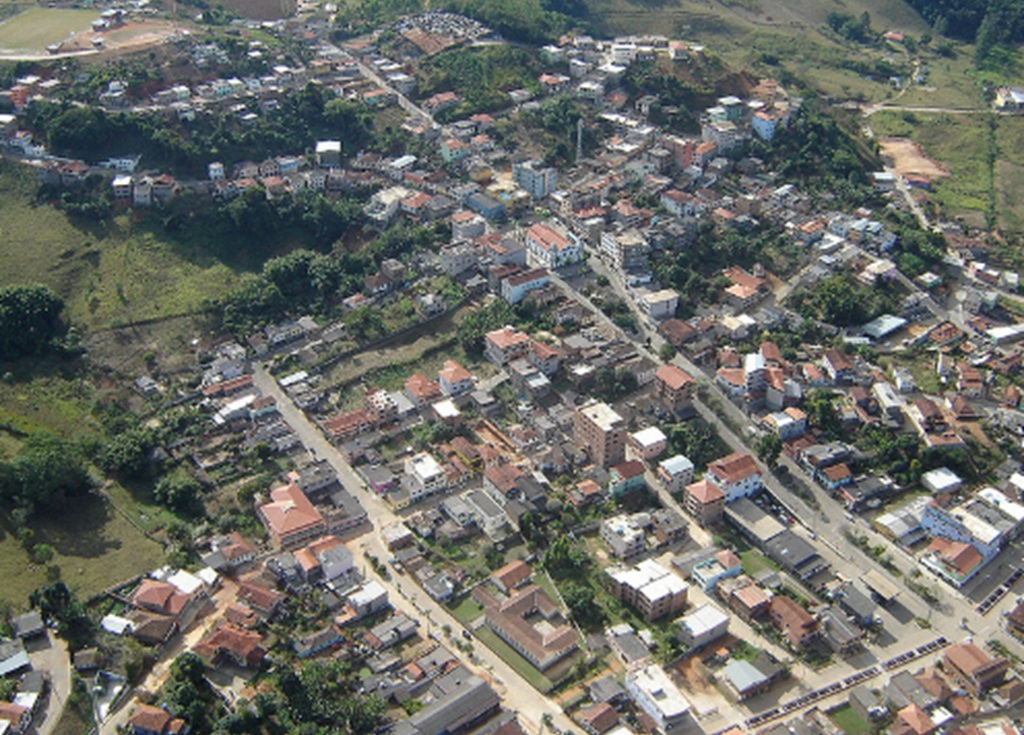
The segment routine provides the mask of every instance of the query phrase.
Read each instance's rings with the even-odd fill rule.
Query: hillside
[[[195,311],[204,299],[220,294],[240,277],[234,269],[194,249],[179,246],[163,237],[157,229],[134,223],[126,213],[104,223],[75,220],[51,206],[34,202],[36,181],[30,169],[0,161],[0,210],[4,213],[0,228],[0,259],[3,263],[0,285],[35,282],[47,284],[65,299],[71,320],[88,330]]]

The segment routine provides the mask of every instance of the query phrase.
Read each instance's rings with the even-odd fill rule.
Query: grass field
[[[61,718],[58,721],[53,731],[53,735],[84,735],[91,729],[93,722],[91,713],[72,703],[68,703],[64,708]]]
[[[475,620],[482,615],[483,609],[472,597],[471,595],[467,595],[462,599],[458,605],[451,609],[451,613],[456,619],[465,624],[468,624]]]
[[[61,41],[73,33],[89,30],[91,21],[98,19],[98,11],[87,10],[34,8],[22,12],[0,23],[0,51],[45,51],[46,46]]]
[[[541,692],[546,692],[553,688],[555,683],[551,681],[490,629],[485,626],[478,628],[475,632],[476,636],[522,676],[529,683]]]
[[[0,285],[34,282],[47,284],[65,299],[71,320],[91,330],[148,319],[178,315],[196,310],[205,297],[216,297],[233,286],[241,276],[237,271],[203,253],[166,241],[145,227],[132,224],[128,215],[120,215],[110,224],[74,222],[50,205],[33,203],[35,184],[32,172],[12,163],[1,163],[0,172],[0,263]]]
[[[850,97],[856,95],[872,101],[881,101],[891,92],[884,80],[870,81],[839,67],[850,59],[865,60],[901,55],[882,48],[872,49],[839,42],[825,28],[827,14],[833,10],[859,17],[865,11],[870,14],[873,28],[879,31],[895,29],[916,35],[928,31],[927,24],[904,3],[881,0],[851,0],[825,3],[814,0],[589,0],[587,5],[600,33],[611,35],[627,33],[661,33],[703,44],[711,54],[722,58],[736,69],[754,69],[761,74],[777,76],[780,68],[761,63],[763,55],[778,56],[783,66],[818,91]]]
[[[897,112],[882,112],[870,117],[870,125],[876,134],[908,137],[920,144],[928,156],[946,165],[952,175],[934,185],[933,197],[951,217],[961,215],[970,216],[985,212],[989,209],[991,181],[988,162],[990,146],[989,115],[964,115]]]
[[[59,576],[84,599],[101,592],[110,585],[156,567],[163,559],[162,547],[147,538],[101,498],[94,496],[76,502],[75,510],[59,517],[41,518],[32,523],[36,543],[46,542],[57,552],[48,567],[59,570]],[[5,582],[0,588],[0,599],[20,609],[26,607],[28,593],[48,582],[48,569],[33,564],[6,521],[0,521],[0,578]]]
[[[847,735],[868,735],[872,730],[870,724],[862,717],[850,706],[846,705],[829,713],[829,718]]]
[[[776,563],[756,550],[749,549],[739,554],[741,560],[744,573],[748,575],[752,576],[766,569],[777,571],[781,568]]]

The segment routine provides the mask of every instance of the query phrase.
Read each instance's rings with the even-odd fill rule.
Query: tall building
[[[541,199],[553,192],[557,185],[557,170],[552,167],[544,167],[540,160],[531,160],[519,163],[514,163],[512,169],[513,179],[516,184],[526,191],[535,199]]]
[[[587,451],[590,459],[596,465],[607,467],[621,463],[625,459],[626,421],[606,403],[594,401],[577,408],[574,424],[574,439],[577,447]]]

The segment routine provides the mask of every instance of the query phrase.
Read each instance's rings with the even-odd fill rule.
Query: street
[[[36,735],[50,735],[60,719],[71,690],[71,664],[66,642],[47,630],[45,639],[41,638],[25,643],[33,670],[46,672],[49,676],[49,691],[42,706],[35,716],[32,727]]]
[[[296,432],[307,449],[313,449],[317,456],[328,461],[338,474],[339,481],[360,500],[367,512],[372,526],[348,544],[358,558],[365,551],[384,561],[391,555],[374,529],[402,519],[378,496],[366,488],[362,480],[334,446],[325,437],[320,429],[295,404],[266,369],[260,364],[254,371],[254,383],[266,395],[275,396],[280,414]],[[453,654],[463,657],[464,663],[487,679],[503,698],[506,708],[518,712],[527,731],[538,731],[545,713],[551,715],[555,726],[560,730],[578,733],[579,729],[562,712],[558,704],[538,692],[510,666],[489,648],[477,640],[471,657],[451,647]],[[432,633],[440,640],[442,627],[448,625],[457,637],[464,626],[445,607],[432,599],[411,580],[382,579],[369,565],[365,565],[365,574],[381,583],[387,589],[393,606],[417,612],[425,638]]]

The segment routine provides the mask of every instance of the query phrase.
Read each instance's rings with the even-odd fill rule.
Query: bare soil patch
[[[944,164],[929,157],[918,143],[905,138],[883,137],[879,139],[883,156],[892,162],[893,168],[901,175],[913,174],[926,177],[933,180],[948,177],[950,173],[948,168]]]

